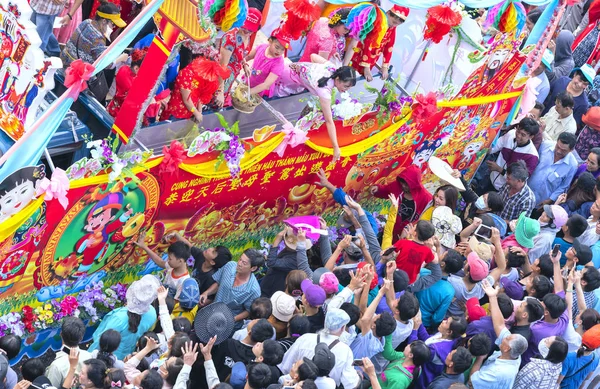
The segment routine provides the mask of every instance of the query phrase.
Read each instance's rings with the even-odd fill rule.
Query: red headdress
[[[287,0],[283,3],[286,9],[286,19],[283,23],[283,28],[285,28],[293,40],[299,39],[310,27],[313,22],[319,19],[321,13],[321,9],[316,3],[311,0]]]
[[[191,92],[192,97],[196,98],[203,104],[208,104],[212,99],[214,94],[218,88],[219,84],[219,78],[224,79],[228,78],[230,73],[229,70],[224,68],[219,64],[217,62],[199,57],[190,63],[191,69],[195,75],[194,79],[198,80],[198,85],[193,88]]]

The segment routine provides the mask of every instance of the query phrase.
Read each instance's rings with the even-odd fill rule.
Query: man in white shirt
[[[511,389],[518,373],[521,362],[521,355],[528,349],[528,342],[521,334],[512,334],[506,327],[497,300],[498,288],[493,288],[489,282],[483,281],[482,286],[490,301],[490,309],[495,331],[497,335],[496,344],[500,350],[495,352],[484,362],[486,355],[476,357],[475,361],[471,370],[470,379],[474,389],[485,389],[489,388],[502,389]]]
[[[55,388],[61,388],[70,366],[69,359],[69,350],[74,348],[79,350],[79,362],[76,371],[78,375],[84,361],[91,359],[91,354],[87,351],[79,349],[78,345],[82,342],[85,331],[85,326],[82,320],[76,317],[64,317],[61,327],[61,337],[63,344],[61,350],[57,352],[54,360],[47,369],[45,374]]]
[[[335,365],[331,371],[330,376],[338,386],[341,384],[346,388],[352,389],[358,386],[360,382],[360,378],[357,372],[352,366],[353,360],[353,354],[349,346],[339,340],[340,335],[345,331],[345,326],[351,320],[347,313],[340,309],[334,308],[329,308],[326,315],[325,322],[325,329],[317,334],[310,333],[301,336],[290,348],[284,356],[282,363],[277,365],[283,374],[288,374],[294,363],[304,357],[311,358],[315,355],[315,348],[318,343],[326,343],[335,357]]]
[[[573,96],[566,92],[562,92],[557,95],[555,102],[555,106],[550,109],[542,119],[545,124],[545,128],[543,132],[544,139],[547,140],[557,141],[560,134],[564,132],[567,132],[575,134],[577,130],[577,124],[574,118],[573,113],[574,103]]]

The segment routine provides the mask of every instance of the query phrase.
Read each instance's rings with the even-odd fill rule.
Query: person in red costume
[[[364,47],[361,41],[354,49],[354,53],[351,60],[351,65],[369,82],[373,80],[371,70],[375,65],[380,56],[383,55],[383,62],[381,72],[382,79],[387,79],[389,75],[389,67],[392,56],[396,33],[396,27],[403,23],[409,15],[409,9],[405,7],[395,5],[386,13],[388,21],[388,29],[385,34],[379,47],[373,48]]]
[[[123,103],[137,76],[138,71],[147,52],[147,49],[135,49],[131,55],[131,66],[122,66],[118,71],[115,78],[116,86],[116,91],[113,98],[107,107],[107,111],[112,117],[116,117]]]
[[[214,61],[205,59],[202,57],[197,57],[179,73],[176,79],[172,96],[166,108],[161,115],[161,120],[180,119],[188,119],[193,118],[197,123],[201,123],[202,119],[202,108],[212,100],[219,87],[219,79],[227,79],[231,72]]]
[[[411,165],[399,174],[393,182],[385,186],[380,186],[376,185],[371,187],[371,193],[378,198],[388,198],[389,194],[393,194],[399,197],[398,215],[394,229],[393,236],[394,240],[399,239],[404,228],[410,223],[417,221],[433,197],[425,188],[421,181],[421,171],[419,167]]]

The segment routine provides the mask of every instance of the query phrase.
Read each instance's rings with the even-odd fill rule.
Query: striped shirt
[[[250,311],[251,305],[254,300],[259,297],[261,292],[259,284],[253,274],[250,275],[250,279],[244,284],[234,287],[237,266],[236,262],[232,261],[226,264],[213,275],[213,279],[219,284],[218,290],[215,298],[215,302],[224,302],[232,311],[234,316],[239,314],[244,311]]]

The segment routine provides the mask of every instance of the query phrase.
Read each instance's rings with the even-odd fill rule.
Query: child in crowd
[[[116,358],[113,354],[119,347],[121,340],[121,334],[113,329],[108,329],[100,336],[99,345],[99,349],[92,352],[91,357],[96,358],[104,362],[108,368],[124,369],[124,363]]]
[[[568,218],[568,221],[561,227],[562,237],[558,236],[553,240],[552,247],[555,245],[560,245],[561,259],[560,265],[564,266],[567,260],[566,253],[573,245],[574,240],[580,236],[586,231],[588,224],[586,219],[580,215],[576,214]]]
[[[178,299],[184,281],[190,277],[187,262],[191,254],[190,249],[184,242],[178,241],[171,244],[167,250],[168,256],[167,261],[163,260],[160,256],[148,247],[145,243],[146,234],[141,234],[136,243],[138,247],[142,248],[148,255],[151,260],[158,266],[166,270],[164,274],[163,284],[168,288],[169,296]]]
[[[432,249],[434,246],[434,239],[435,229],[431,223],[427,221],[422,220],[417,223],[416,227],[408,226],[408,239],[402,239],[396,242],[394,246],[398,254],[396,258],[396,262],[397,268],[406,271],[409,277],[409,283],[414,283],[423,263],[429,263],[434,260],[434,253]]]

